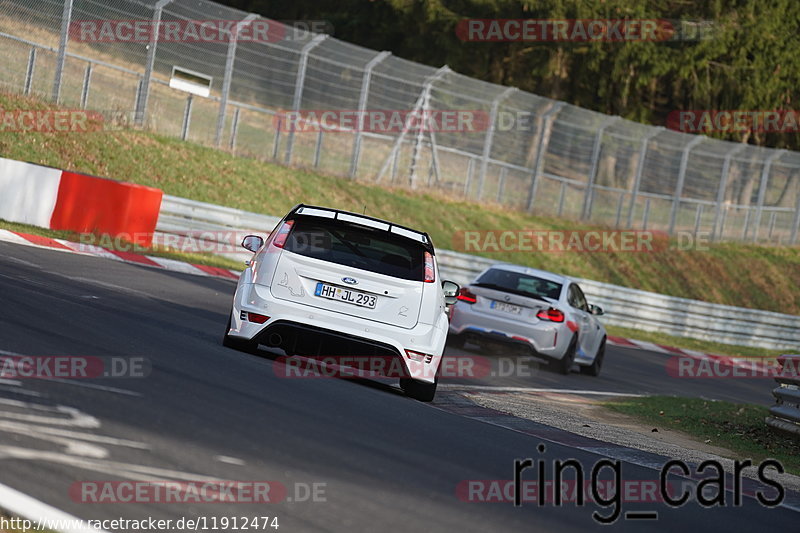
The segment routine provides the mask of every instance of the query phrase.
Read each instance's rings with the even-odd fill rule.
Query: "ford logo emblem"
[[[357,280],[351,277],[343,277],[342,280],[343,282],[348,284],[353,285],[357,284],[358,282]]]

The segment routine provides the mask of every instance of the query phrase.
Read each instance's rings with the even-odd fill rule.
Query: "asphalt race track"
[[[0,380],[0,482],[83,519],[278,516],[281,531],[582,531],[597,526],[590,515],[601,506],[551,505],[467,502],[458,499],[455,488],[464,480],[511,480],[515,458],[577,459],[587,471],[603,456],[550,442],[544,454],[536,451],[539,439],[436,408],[456,391],[444,388],[432,406],[407,399],[397,387],[385,383],[339,379],[286,379],[278,376],[276,359],[235,352],[220,345],[234,287],[234,282],[157,270],[106,260],[0,242],[0,354],[145,357],[152,370],[143,378],[51,381],[38,379]],[[676,394],[770,404],[770,381],[754,379],[718,380],[673,379],[664,370],[666,355],[608,346],[603,374],[598,378],[538,371],[533,376],[452,380],[449,384],[462,386],[533,387],[616,392]],[[70,486],[81,481],[142,480],[205,480],[280,481],[287,489],[287,501],[269,504],[219,503],[214,504],[84,503],[70,496]],[[654,503],[624,503],[624,511],[658,511],[657,521],[619,519],[609,530],[660,530],[789,531],[798,526],[798,514],[788,507],[767,509],[748,497],[742,505],[703,509],[693,501],[678,509]],[[659,479],[656,470],[623,463],[624,479]],[[321,488],[317,498],[305,498],[314,484]],[[525,479],[536,479],[533,468],[525,472]],[[450,351],[451,355],[477,354],[471,351]]]

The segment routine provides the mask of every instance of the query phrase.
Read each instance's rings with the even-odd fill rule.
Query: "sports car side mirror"
[[[246,249],[251,252],[256,253],[261,247],[264,243],[264,241],[261,237],[252,235],[247,235],[243,240],[241,245]]]
[[[599,306],[591,304],[589,304],[589,310],[591,314],[599,316],[604,315],[604,310]]]
[[[460,289],[459,285],[449,280],[442,281],[442,287],[445,299],[446,305],[452,305],[456,303],[457,299],[458,293]]]

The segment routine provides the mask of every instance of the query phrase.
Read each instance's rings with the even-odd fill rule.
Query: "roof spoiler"
[[[433,253],[433,246],[430,237],[427,233],[418,231],[404,226],[373,217],[332,208],[310,205],[299,203],[288,213],[287,218],[294,215],[314,216],[358,224],[367,227],[385,230],[385,231],[414,240],[422,244],[429,252]]]

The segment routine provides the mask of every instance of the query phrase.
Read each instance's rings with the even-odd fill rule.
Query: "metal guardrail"
[[[770,349],[800,349],[800,317],[772,312],[717,304],[665,295],[583,279],[577,279],[590,302],[605,308],[604,322],[613,325],[711,341]],[[164,195],[157,232],[181,236],[188,236],[208,242],[229,245],[229,251],[219,254],[244,262],[251,254],[237,247],[242,238],[247,233],[263,234],[272,230],[280,218]],[[437,256],[441,276],[461,284],[466,284],[482,271],[498,262],[489,258],[438,249]]]
[[[796,437],[800,438],[800,376],[798,372],[800,368],[800,355],[783,355],[778,360],[781,366],[782,372],[774,379],[779,385],[772,391],[777,403],[769,409],[770,416],[766,417],[765,421],[768,426],[777,430],[790,433]]]

